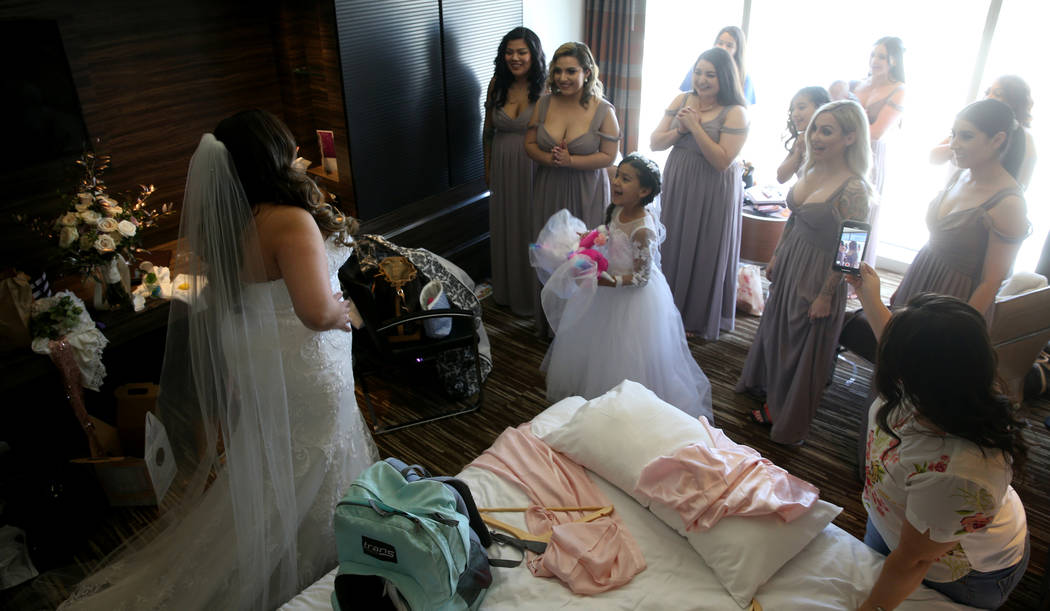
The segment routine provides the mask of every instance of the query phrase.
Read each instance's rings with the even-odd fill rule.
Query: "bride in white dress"
[[[376,448],[356,406],[351,360],[351,322],[357,311],[340,294],[336,272],[351,252],[345,242],[354,222],[323,202],[314,183],[291,166],[296,149],[291,133],[276,117],[263,111],[245,111],[222,121],[213,134],[204,134],[190,165],[175,269],[193,274],[190,305],[173,302],[157,413],[168,431],[179,472],[156,523],[134,539],[79,585],[62,609],[272,609],[335,566],[336,552],[332,526],[333,508],[354,478],[377,458]]]
[[[557,333],[540,368],[546,373],[547,399],[553,402],[574,394],[590,399],[605,393],[625,379],[641,383],[665,401],[694,416],[704,415],[713,423],[711,385],[689,350],[682,321],[660,266],[660,245],[666,232],[649,205],[660,192],[660,172],[655,163],[633,152],[621,161],[612,185],[612,203],[606,212],[607,243],[596,248],[607,258],[608,269],[599,275],[588,260],[577,255],[566,261],[566,255],[577,243],[584,224],[563,210],[551,217],[529,254],[545,287],[540,295],[544,311]]]

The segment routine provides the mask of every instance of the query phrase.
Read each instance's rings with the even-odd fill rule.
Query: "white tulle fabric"
[[[557,332],[540,368],[546,373],[547,399],[553,402],[575,394],[590,399],[601,395],[626,379],[641,383],[665,401],[694,416],[704,415],[712,420],[711,385],[690,352],[680,316],[660,267],[659,246],[665,234],[651,203],[643,217],[627,223],[619,221],[620,208],[614,208],[608,228],[608,241],[604,248],[610,275],[632,278],[621,287],[597,286],[597,269],[588,269],[588,262],[576,262],[580,255],[566,261],[565,254],[575,248],[581,223],[563,210],[551,217],[532,250],[533,265],[550,265],[561,257],[559,265],[553,268],[541,294],[545,314],[559,323],[550,322]],[[542,279],[543,268],[538,266],[538,274]]]
[[[106,369],[102,360],[103,351],[109,341],[96,326],[82,300],[69,291],[60,291],[49,297],[38,299],[32,303],[31,312],[34,316],[51,308],[63,297],[69,297],[80,310],[76,324],[65,334],[65,339],[73,349],[73,354],[81,374],[81,385],[91,390],[98,391],[106,375]],[[30,349],[39,354],[49,355],[51,350],[51,341],[47,338],[34,338]]]
[[[542,285],[541,303],[549,324],[555,332],[576,324],[588,311],[597,292],[599,271],[597,263],[586,255],[572,253],[578,249],[581,235],[589,231],[583,221],[571,215],[568,210],[562,209],[552,215],[530,248],[530,260]],[[645,221],[622,224],[618,219],[620,209],[616,207],[613,220],[606,229],[609,241],[603,246],[595,247],[608,261],[608,272],[615,277],[630,275],[633,286],[644,286],[648,281],[652,269],[659,268],[659,248],[664,236],[663,228],[651,210],[646,210]]]
[[[376,458],[376,451],[355,404],[351,359],[351,335],[341,331],[313,332],[296,318],[284,280],[266,282],[252,214],[224,144],[205,133],[190,165],[175,269],[191,278],[189,304],[173,300],[157,411],[169,434],[179,469],[162,518],[84,581],[62,609],[273,609],[334,566],[336,553],[332,528],[332,508],[354,477]],[[337,271],[350,249],[331,241],[326,244],[331,291],[338,289]]]

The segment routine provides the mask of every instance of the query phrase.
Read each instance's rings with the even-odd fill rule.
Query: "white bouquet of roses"
[[[109,164],[109,156],[85,152],[76,163],[83,167],[84,174],[74,194],[68,199],[66,209],[49,228],[60,249],[67,264],[85,277],[91,276],[105,287],[105,299],[114,306],[130,304],[130,299],[122,281],[120,265],[132,262],[140,248],[142,230],[154,225],[160,217],[173,212],[171,204],[165,204],[158,209],[151,209],[145,204],[154,191],[154,186],[141,185],[138,195],[131,197],[117,197],[110,194],[101,176]]]

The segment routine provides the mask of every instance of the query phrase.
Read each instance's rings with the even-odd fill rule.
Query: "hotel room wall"
[[[32,18],[57,20],[80,101],[84,120],[97,151],[113,155],[113,164],[106,177],[112,191],[131,190],[141,183],[156,185],[155,202],[173,201],[181,205],[187,163],[202,133],[213,128],[219,119],[245,107],[258,106],[282,113],[269,10],[259,10],[246,3],[212,3],[202,0],[157,4],[121,0],[89,3],[72,0],[50,0],[45,2],[7,1],[0,4],[0,19]],[[73,187],[56,181],[51,190]]]
[[[540,39],[548,60],[560,44],[570,41],[583,41],[585,36],[584,15],[584,0],[523,0],[523,25],[533,30]],[[600,67],[602,62],[598,57]]]

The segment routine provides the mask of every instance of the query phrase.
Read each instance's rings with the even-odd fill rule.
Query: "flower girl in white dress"
[[[601,395],[625,379],[641,383],[669,403],[694,416],[704,415],[713,422],[710,383],[689,351],[682,322],[660,265],[659,247],[666,234],[657,214],[647,207],[660,192],[660,172],[655,163],[633,152],[621,161],[612,185],[612,203],[606,210],[606,224],[580,239],[583,223],[563,210],[552,216],[531,249],[531,259],[544,285],[542,297],[543,308],[556,334],[541,367],[547,377],[547,399],[553,402],[575,394],[589,399]]]

